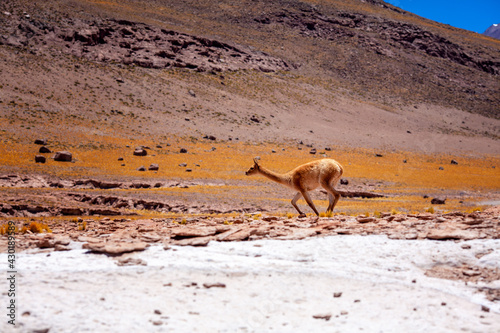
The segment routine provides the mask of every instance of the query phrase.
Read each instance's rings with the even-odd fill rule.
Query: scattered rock
[[[317,153],[317,150],[314,148],[312,148],[309,153],[314,155],[315,154]]]
[[[78,216],[83,215],[83,210],[79,208],[67,207],[62,207],[61,209],[60,207],[60,212],[62,215],[69,216]]]
[[[71,250],[70,248],[64,245],[60,244],[57,244],[54,246],[54,250],[57,251],[67,251]]]
[[[145,156],[147,155],[147,151],[145,149],[141,148],[136,148],[133,153],[133,155],[138,156]]]
[[[191,97],[196,97],[196,93],[194,91],[190,89],[191,90],[188,90],[189,95],[193,96]]]
[[[462,274],[469,277],[476,276],[482,275],[480,274],[482,273],[478,270],[474,270],[470,269],[468,270],[464,270],[463,269]]]
[[[105,243],[107,242],[91,243],[90,242],[82,245],[82,249],[87,249],[93,252],[102,253],[110,255],[116,255],[124,253],[132,252],[137,251],[142,251],[146,249],[149,245],[144,242],[136,242],[132,243],[120,242],[122,243],[111,242]]]
[[[451,162],[452,165],[458,165],[458,162],[456,160],[452,159]]]
[[[35,163],[45,163],[46,161],[46,157],[42,155],[36,155],[35,158]]]
[[[477,232],[457,229],[446,229],[442,230],[438,229],[434,229],[429,231],[426,237],[429,239],[437,240],[458,239],[469,240],[476,239],[478,236]]]
[[[374,222],[378,220],[374,217],[359,216],[355,219],[360,223],[365,223]]]
[[[343,293],[341,292],[335,292],[333,295],[334,298],[340,298],[341,297]]]
[[[313,315],[313,318],[316,319],[322,319],[328,321],[331,319],[332,315],[331,313],[327,313],[325,314],[321,314]]]
[[[157,164],[151,164],[148,169],[150,171],[158,171],[159,169],[159,165]]]
[[[173,230],[172,233],[172,237],[177,239],[182,238],[197,237],[201,237],[215,235],[217,231],[218,230],[214,227],[186,227],[182,228],[178,228]]]
[[[341,179],[340,180],[340,184],[343,185],[348,185],[349,183],[349,181],[347,179],[343,178]]]
[[[147,264],[147,262],[141,259],[137,258],[121,258],[115,263],[119,266],[138,266],[136,265],[146,266]]]
[[[203,286],[208,289],[213,288],[226,288],[226,285],[223,283],[204,283]]]
[[[442,205],[444,205],[446,200],[446,199],[441,198],[437,197],[439,198],[434,198],[431,200],[431,204]]]
[[[206,237],[201,237],[187,238],[175,241],[174,241],[173,245],[184,246],[207,246],[208,244],[212,239],[212,237],[208,236]]]
[[[40,147],[39,152],[40,153],[51,153],[51,150],[45,146],[41,146],[43,147]]]
[[[37,139],[33,142],[36,144],[41,145],[47,145],[47,140],[45,139]]]
[[[186,153],[189,151],[187,149],[183,148],[181,148],[180,151],[180,153]]]
[[[137,168],[137,171],[141,171],[142,172],[146,171],[146,170],[145,166],[139,166],[141,167]]]
[[[52,248],[55,246],[55,242],[53,239],[45,238],[40,240],[36,243],[36,244],[38,248],[44,249],[45,248]]]
[[[70,152],[66,151],[59,151],[61,152],[56,152],[53,158],[54,158],[55,161],[70,162],[72,161],[72,155]]]

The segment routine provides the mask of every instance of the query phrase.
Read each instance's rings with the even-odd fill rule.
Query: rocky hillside
[[[241,137],[249,136],[248,126],[260,125],[262,133],[280,137],[280,128],[288,139],[293,138],[290,116],[306,121],[319,118],[351,121],[358,108],[351,103],[361,103],[378,110],[370,124],[383,131],[388,121],[380,116],[398,114],[388,128],[400,127],[403,134],[420,128],[446,134],[458,134],[470,137],[484,136],[497,140],[499,135],[498,123],[480,120],[474,128],[466,124],[466,117],[453,111],[470,113],[496,119],[500,118],[500,41],[424,19],[378,0],[364,1],[355,0],[315,1],[282,0],[202,1],[150,0],[128,1],[71,1],[55,0],[39,2],[13,0],[0,3],[0,51],[4,53],[3,73],[10,83],[1,86],[4,101],[0,106],[10,115],[32,108],[34,103],[44,110],[56,109],[83,120],[100,119],[104,113],[115,115],[141,114],[153,124],[162,120],[161,115],[169,114],[171,122],[160,129],[152,126],[149,131],[137,130],[145,134],[191,130],[206,132],[209,125]],[[449,110],[452,121],[421,123],[422,118],[442,117],[440,110]],[[343,123],[338,127],[356,126],[347,133],[359,133],[365,126],[356,121],[350,125]],[[409,109],[425,106],[427,114],[410,116]],[[203,92],[203,102],[189,99],[198,95],[190,87]],[[161,87],[166,81],[175,85],[167,93]],[[115,128],[126,128],[129,124],[114,117],[118,123]],[[38,81],[41,93],[28,86]],[[32,68],[37,62],[45,72]],[[27,67],[23,73],[17,73],[19,66]],[[56,83],[67,90],[63,96]],[[95,93],[109,88],[113,93]],[[48,97],[33,99],[37,93]],[[312,127],[325,123],[320,119]],[[51,86],[40,82],[52,81]],[[124,85],[124,76],[130,80]]]

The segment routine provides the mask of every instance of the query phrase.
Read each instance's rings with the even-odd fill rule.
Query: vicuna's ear
[[[258,161],[257,158],[254,158],[253,160],[256,165],[258,165]]]

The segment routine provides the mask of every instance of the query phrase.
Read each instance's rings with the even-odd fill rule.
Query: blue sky
[[[483,33],[491,24],[500,24],[500,0],[384,0],[387,2],[405,10],[426,18],[442,23],[448,24],[452,26],[480,33]]]

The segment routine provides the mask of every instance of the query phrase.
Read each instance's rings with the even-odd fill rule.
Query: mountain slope
[[[380,1],[337,0],[333,1],[174,1],[71,1],[53,0],[43,2],[11,1],[0,4],[1,15],[0,49],[3,54],[2,73],[9,83],[1,86],[2,100],[0,106],[5,118],[13,124],[20,124],[29,115],[38,123],[72,120],[80,128],[102,127],[99,132],[123,136],[178,135],[218,133],[217,137],[250,140],[298,140],[353,145],[429,149],[431,138],[448,144],[432,144],[432,149],[477,149],[488,152],[500,136],[500,95],[500,42],[480,35],[426,20]]]
[[[483,34],[487,36],[495,38],[500,39],[500,25],[498,24],[494,24],[488,28]]]

